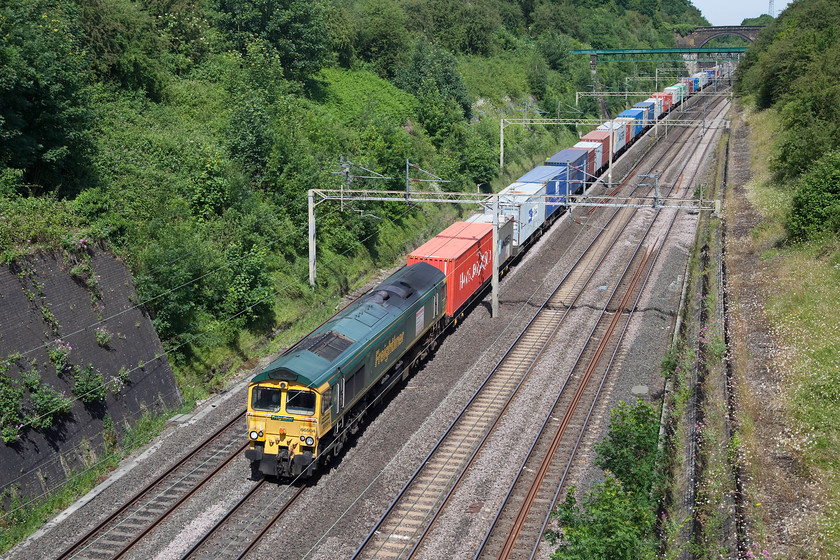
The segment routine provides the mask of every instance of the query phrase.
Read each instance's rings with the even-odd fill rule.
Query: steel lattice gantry
[[[608,61],[637,61],[660,62],[671,61],[684,62],[688,60],[700,62],[715,62],[723,60],[738,60],[741,54],[746,51],[746,47],[725,47],[707,48],[672,48],[650,49],[594,49],[576,50],[570,51],[574,54],[590,54],[591,71],[595,71],[597,60]]]

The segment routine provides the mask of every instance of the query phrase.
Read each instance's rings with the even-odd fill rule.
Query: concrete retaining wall
[[[71,345],[68,363],[85,368],[90,364],[101,373],[108,386],[107,396],[103,402],[88,404],[75,400],[71,412],[54,420],[52,427],[40,430],[23,427],[21,440],[11,444],[0,443],[0,486],[6,507],[10,491],[27,498],[38,495],[63,483],[68,475],[76,473],[100,460],[106,448],[103,437],[103,420],[108,416],[113,422],[117,441],[121,440],[125,430],[145,413],[178,408],[181,398],[159,339],[147,314],[136,306],[137,298],[130,273],[125,265],[98,247],[77,252],[35,256],[8,266],[0,266],[0,362],[18,353],[23,356],[11,362],[11,368],[3,374],[19,383],[23,373],[37,371],[42,381],[72,398],[73,376],[69,371],[59,375],[49,359],[47,345],[58,338]],[[81,261],[89,264],[88,278],[69,272]],[[104,347],[97,341],[96,328],[104,328],[111,337]],[[127,385],[114,381],[122,367],[129,371]],[[32,411],[31,398],[26,391],[23,403]]]

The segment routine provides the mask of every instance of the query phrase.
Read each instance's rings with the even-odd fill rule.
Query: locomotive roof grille
[[[335,359],[354,342],[348,338],[334,331],[328,331],[309,339],[305,343],[300,349],[309,351],[331,362]]]

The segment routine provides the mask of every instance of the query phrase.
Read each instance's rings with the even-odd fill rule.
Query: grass
[[[89,491],[106,478],[118,465],[120,461],[132,451],[147,443],[163,429],[170,414],[164,413],[146,413],[141,416],[133,426],[125,431],[119,449],[105,455],[89,467],[70,476],[57,488],[47,495],[24,502],[13,490],[9,492],[10,506],[0,518],[0,553],[4,553],[33,533],[50,518],[73,503],[82,495]]]
[[[751,232],[752,240],[760,254],[763,268],[757,290],[764,295],[764,311],[773,333],[777,348],[772,362],[782,380],[780,417],[786,425],[785,432],[777,438],[778,453],[788,454],[794,458],[796,470],[809,482],[809,489],[818,504],[801,504],[808,509],[790,530],[811,558],[834,558],[840,555],[840,456],[835,452],[840,444],[840,281],[840,241],[828,238],[799,244],[789,243],[785,237],[784,222],[790,205],[791,193],[790,184],[777,184],[768,168],[766,154],[771,152],[780,120],[774,111],[746,115],[751,128],[752,169],[753,177],[746,187],[748,199],[762,216],[762,225]],[[745,421],[742,433],[751,454],[751,472],[759,476],[767,470],[767,449],[757,449],[750,442],[755,427]],[[761,525],[765,524],[761,507],[753,504]],[[746,402],[745,409],[767,404]]]

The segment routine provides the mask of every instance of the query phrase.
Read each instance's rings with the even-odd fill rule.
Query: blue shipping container
[[[574,193],[579,191],[583,188],[588,161],[588,152],[577,149],[565,149],[547,159],[545,163],[548,166],[558,166],[567,168],[568,174],[565,178],[558,183],[558,193],[564,193],[569,192]]]
[[[656,112],[656,106],[655,102],[645,101],[634,104],[633,108],[643,109],[645,112],[644,126],[647,126],[655,120]]]
[[[644,127],[645,110],[641,109],[628,109],[619,114],[618,117],[625,118],[630,118],[634,119],[633,134],[632,133],[633,138],[637,137],[642,131]]]
[[[553,214],[558,208],[565,205],[566,168],[547,165],[543,165],[533,169],[518,179],[516,183],[537,183],[546,185],[546,195],[564,195],[562,196],[548,196],[546,200],[545,216],[547,218]]]

